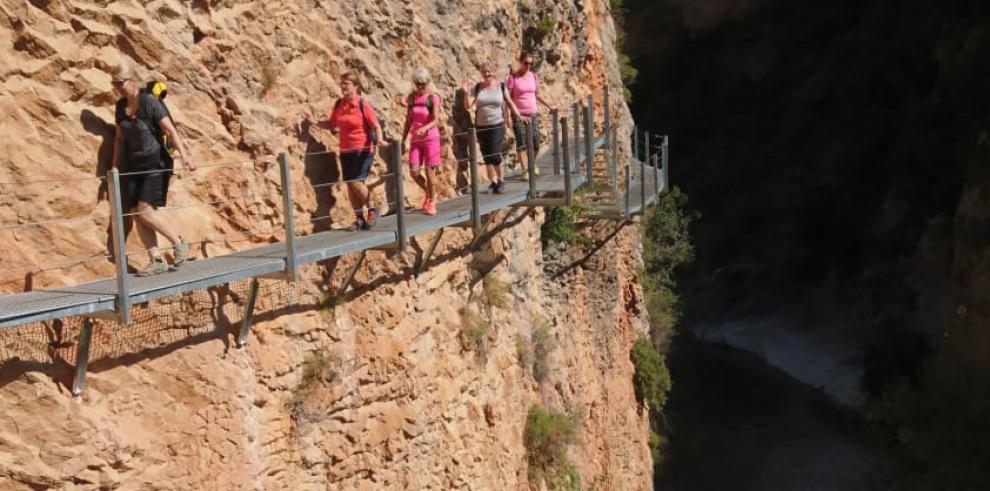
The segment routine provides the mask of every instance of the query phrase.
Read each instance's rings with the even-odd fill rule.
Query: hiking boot
[[[364,217],[357,217],[353,223],[345,230],[350,231],[357,231],[362,230],[366,228],[366,223]]]
[[[523,170],[520,175],[521,179],[524,181],[528,181],[529,179],[529,175],[528,170]]]
[[[137,276],[144,277],[157,275],[168,271],[169,267],[163,258],[157,257],[152,260],[145,268],[137,272]]]
[[[173,246],[173,253],[174,257],[173,264],[174,267],[178,267],[184,263],[188,258],[188,254],[190,246],[190,243],[184,240],[181,240],[180,243]]]
[[[491,181],[488,187],[489,192],[492,193],[497,193],[497,181]]]
[[[364,225],[364,229],[367,230],[371,229],[376,226],[378,218],[379,218],[380,214],[377,208],[369,208],[368,212],[367,219]]]
[[[540,175],[540,168],[538,166],[534,166],[534,174],[536,175]]]
[[[506,184],[504,180],[500,181],[499,181],[495,187],[495,190],[494,190],[496,194],[501,194],[504,192]]]

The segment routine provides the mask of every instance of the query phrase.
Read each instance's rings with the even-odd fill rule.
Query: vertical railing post
[[[609,86],[607,80],[606,83],[603,87],[603,124],[604,134],[606,137],[606,142],[607,148],[614,152],[610,141],[611,129],[612,125],[611,122],[610,99]]]
[[[611,127],[611,134],[606,135],[607,138],[611,140],[609,158],[610,156],[609,164],[612,193],[615,200],[619,200],[618,165],[618,127]]]
[[[585,108],[585,140],[584,140],[586,164],[586,182],[588,186],[593,185],[594,142],[594,139],[592,123],[592,115],[593,107],[589,106]],[[589,96],[589,103],[592,102]]]
[[[624,217],[627,221],[631,215],[631,196],[632,192],[631,185],[631,165],[633,160],[629,158],[629,164],[625,168],[625,180],[624,203]]]
[[[76,356],[76,364],[72,390],[73,396],[79,396],[82,392],[84,388],[86,375],[88,370],[89,354],[92,336],[93,320],[88,317],[84,317],[83,323],[77,345]]]
[[[572,106],[572,110],[573,132],[572,136],[574,148],[572,172],[579,170],[581,149],[580,146],[581,123],[580,106],[576,101]]]
[[[669,191],[669,162],[668,158],[669,150],[669,135],[663,135],[662,154],[662,188],[665,192]]]
[[[565,163],[564,168],[564,179],[565,201],[566,205],[570,206],[573,201],[572,169],[570,163],[571,157],[567,122],[567,118],[561,118],[560,121],[562,146],[563,158]]]
[[[404,181],[404,174],[402,170],[401,159],[403,151],[401,142],[393,139],[390,145],[391,150],[389,159],[391,171],[395,180],[396,202],[397,244],[399,251],[405,251],[407,246],[408,239],[405,220],[405,204]]]
[[[559,175],[561,171],[560,133],[559,135],[560,127],[558,117],[559,119],[559,111],[555,107],[551,112],[552,138],[552,152],[554,163],[554,175]]]
[[[481,217],[479,201],[479,186],[478,184],[479,178],[477,142],[477,135],[475,127],[469,130],[469,160],[471,196],[471,223],[475,238],[481,233]]]
[[[659,165],[660,159],[659,153],[655,153],[653,156],[654,187],[654,201],[657,201],[659,198],[661,181],[660,183],[661,170]]]
[[[651,157],[650,136],[649,132],[644,132],[644,157],[640,164],[641,194],[641,213],[645,213],[647,198],[646,190],[647,188],[647,181],[646,168]]]
[[[529,123],[525,125],[525,129],[527,164],[527,173],[529,189],[528,195],[529,199],[536,199],[536,168],[535,137],[537,129],[533,127],[535,120],[531,119]]]
[[[638,128],[634,125],[632,132],[632,152],[631,150],[632,160],[639,160],[638,132]]]
[[[113,255],[116,272],[116,312],[118,320],[123,324],[129,324],[131,320],[131,302],[129,294],[129,280],[127,267],[128,261],[126,251],[126,242],[119,172],[116,168],[112,168],[107,175],[107,183],[109,195],[111,230],[113,245]],[[136,220],[137,216],[131,219]]]
[[[286,249],[286,268],[285,272],[288,280],[293,282],[297,280],[298,276],[298,269],[296,253],[296,243],[294,213],[294,203],[291,180],[291,169],[289,163],[287,153],[280,153],[278,157],[282,191],[284,229]]]

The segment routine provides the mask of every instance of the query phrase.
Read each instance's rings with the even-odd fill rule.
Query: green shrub
[[[972,367],[946,366],[958,361],[942,361],[940,366],[928,366],[917,384],[911,384],[907,378],[890,391],[885,400],[883,415],[907,450],[907,455],[897,472],[898,489],[917,491],[936,489],[947,491],[966,491],[979,488],[976,483],[990,483],[990,446],[987,442],[990,429],[990,374]]]
[[[561,243],[572,244],[585,242],[585,238],[579,232],[577,228],[577,222],[587,214],[588,207],[582,202],[577,202],[569,206],[549,208],[547,215],[541,230],[542,231],[541,238],[544,246],[550,243]]]
[[[493,274],[487,274],[482,281],[483,291],[480,300],[482,304],[490,314],[493,309],[500,308],[505,308],[509,306],[509,294],[511,286],[508,282],[503,281]]]
[[[624,0],[609,0],[610,5],[613,10],[620,9],[623,5]]]
[[[655,465],[660,465],[663,461],[662,451],[664,443],[663,437],[657,433],[651,430],[649,434],[648,443],[650,450],[652,460]]]
[[[662,195],[655,206],[648,209],[641,222],[644,267],[640,276],[640,282],[644,291],[646,306],[651,318],[650,336],[656,346],[663,346],[669,337],[680,317],[679,302],[674,290],[676,286],[675,273],[677,268],[694,260],[694,252],[689,230],[690,224],[698,215],[687,211],[687,197],[675,186],[669,192]]]
[[[287,405],[290,414],[295,421],[309,421],[316,419],[317,413],[307,408],[307,402],[310,397],[318,388],[332,384],[337,381],[339,374],[337,370],[338,360],[333,356],[324,351],[313,351],[302,364],[302,375],[296,386],[292,389],[290,398]]]
[[[524,440],[530,479],[534,481],[545,480],[548,487],[555,490],[580,490],[580,476],[566,455],[567,446],[577,441],[577,426],[572,415],[564,413],[551,412],[539,405],[535,405],[530,408],[524,431]]]
[[[542,382],[550,372],[548,356],[556,347],[556,343],[550,331],[550,327],[544,319],[539,319],[534,322],[535,326],[532,335],[531,343],[533,351],[533,357],[532,370],[534,379],[538,382]]]
[[[633,378],[635,393],[640,403],[649,403],[650,409],[656,413],[660,413],[665,405],[668,393],[672,387],[672,382],[663,356],[658,352],[650,341],[644,338],[640,338],[633,345],[630,354],[635,369]]]
[[[534,357],[532,345],[528,339],[521,335],[517,335],[515,339],[516,354],[519,365],[523,368],[524,372],[528,372],[532,366]]]
[[[462,307],[459,312],[461,319],[461,331],[459,337],[463,349],[467,351],[474,351],[479,358],[484,358],[487,354],[488,343],[487,338],[491,328],[490,322],[481,315],[468,307]]]
[[[556,24],[553,19],[549,18],[545,18],[538,22],[535,28],[535,37],[537,42],[541,41],[548,35],[552,32]]]

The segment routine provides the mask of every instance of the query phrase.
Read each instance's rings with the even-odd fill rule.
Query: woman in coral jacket
[[[381,212],[370,203],[370,193],[366,181],[378,146],[385,146],[381,141],[382,131],[377,115],[371,104],[362,97],[361,86],[358,76],[350,71],[341,75],[340,83],[341,97],[334,105],[328,120],[320,121],[307,109],[305,115],[307,122],[314,126],[339,131],[339,155],[344,180],[347,184],[349,200],[356,219],[348,229],[352,231],[371,229],[375,226]],[[363,213],[367,208],[367,216]]]

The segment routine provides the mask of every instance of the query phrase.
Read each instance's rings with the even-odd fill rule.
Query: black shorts
[[[487,126],[480,126],[476,128],[476,133],[481,153],[483,164],[496,166],[502,164],[502,147],[505,135],[505,127],[503,122],[498,124]]]
[[[342,174],[344,181],[363,181],[367,178],[373,162],[374,155],[368,150],[363,150],[359,152],[349,152],[340,154]]]
[[[517,150],[523,150],[527,148],[526,135],[526,126],[533,125],[535,145],[534,146],[534,155],[539,152],[541,140],[540,135],[540,116],[538,113],[530,116],[530,123],[525,123],[519,118],[513,115],[513,128],[515,140],[515,145]]]
[[[135,169],[121,171],[121,203],[124,211],[132,210],[140,202],[146,203],[156,208],[166,206],[166,192],[171,173],[169,169],[163,169],[159,155],[127,162],[125,169]],[[159,169],[158,173],[146,171]],[[130,172],[141,172],[136,174]]]

